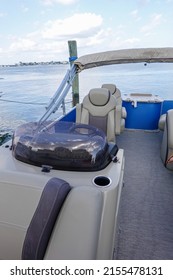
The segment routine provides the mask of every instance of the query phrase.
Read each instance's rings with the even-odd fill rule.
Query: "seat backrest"
[[[22,259],[27,260],[40,260],[44,258],[45,252],[54,227],[54,225],[60,212],[62,206],[67,196],[71,189],[71,188],[67,182],[58,178],[51,178],[47,183],[43,190],[40,200],[34,214],[27,231],[24,242],[23,246],[22,255]]]
[[[102,88],[105,88],[109,90],[112,95],[116,98],[117,104],[118,105],[122,105],[122,101],[121,94],[120,90],[117,88],[115,84],[104,84],[103,83]]]
[[[91,89],[88,95],[84,97],[83,102],[82,104],[78,104],[76,107],[76,122],[79,123],[89,124],[103,130],[105,133],[109,142],[115,142],[115,120],[116,100],[111,94],[109,90],[105,88],[95,88]]]
[[[127,112],[125,107],[122,107],[122,99],[120,90],[117,88],[115,84],[104,84],[103,83],[102,88],[107,88],[114,97],[115,97],[116,101],[116,131],[116,135],[119,135],[125,128],[125,120],[127,116]]]
[[[159,119],[158,126],[159,129],[163,131],[164,131],[164,128],[166,120],[166,113],[164,114],[162,114]]]

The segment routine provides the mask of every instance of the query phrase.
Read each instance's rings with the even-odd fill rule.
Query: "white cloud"
[[[150,0],[138,0],[138,3],[140,7],[146,6],[146,5],[150,3]]]
[[[22,6],[22,10],[25,14],[26,13],[29,11],[29,8],[23,5]]]
[[[19,39],[15,39],[14,41],[10,46],[10,51],[29,51],[33,50],[36,45],[36,43],[34,41],[27,38],[17,38]]]
[[[91,37],[87,45],[89,46],[98,45],[102,44],[107,38],[106,33],[107,35],[109,31],[107,29],[107,31],[102,29],[102,30],[99,31],[96,35]]]
[[[111,49],[121,49],[128,48],[126,49],[132,48],[139,47],[141,40],[139,38],[135,37],[131,37],[124,39],[122,37],[118,37],[118,36],[112,40]]]
[[[92,13],[82,13],[80,14],[74,14],[73,16],[60,20],[50,21],[44,24],[41,29],[31,33],[27,34],[22,38],[9,38],[12,42],[10,47],[9,52],[10,53],[17,56],[20,54],[20,60],[31,61],[44,61],[60,59],[64,59],[68,57],[68,49],[67,40],[76,40],[80,53],[79,55],[86,53],[96,52],[114,49],[136,47],[140,42],[139,38],[132,37],[127,37],[125,33],[125,26],[121,25],[116,26],[116,28],[103,28],[103,18],[99,15]]]
[[[149,34],[150,32],[162,23],[163,16],[161,15],[163,14],[153,14],[151,17],[151,18],[148,24],[144,25],[141,29],[141,32]]]
[[[44,60],[49,60],[58,59],[59,54],[63,57],[67,57],[68,48],[67,41],[70,40],[77,40],[78,46],[88,46],[90,49],[94,46],[100,46],[105,41],[109,34],[108,30],[102,29],[102,17],[99,15],[88,13],[84,13],[82,14],[75,14],[71,17],[60,20],[50,21],[44,24],[40,30],[35,30],[34,32],[26,34],[25,37],[9,36],[8,40],[11,41],[11,44],[7,51],[15,56],[21,56],[21,60],[23,59],[31,61]],[[107,40],[110,41],[110,36]]]
[[[133,10],[131,13],[132,16],[136,17],[138,14],[138,10]]]
[[[130,46],[130,47],[135,45],[135,44],[140,42],[140,39],[135,37],[131,37],[133,38],[128,38],[125,40],[124,40],[123,44],[127,46],[131,45]]]
[[[41,0],[44,5],[51,5],[55,4],[70,5],[76,3],[78,0]]]
[[[131,16],[136,20],[134,21],[138,21],[142,18],[139,16],[139,12],[136,8],[136,10],[134,10],[131,12]]]
[[[2,13],[0,11],[0,18],[2,18],[6,16],[8,14]]]
[[[10,56],[15,58],[18,61],[46,61],[53,60],[68,59],[68,47],[67,40],[76,40],[78,47],[78,54],[82,55],[85,53],[89,53],[102,51],[115,49],[139,47],[144,44],[139,33],[139,36],[132,33],[127,34],[127,26],[120,24],[113,27],[104,28],[102,16],[94,13],[78,13],[67,18],[49,21],[42,25],[39,29],[25,35],[26,36],[20,37],[14,36],[8,37],[8,41],[11,42],[10,47],[0,51],[0,53],[5,52]],[[142,27],[142,36],[146,36],[150,31],[149,27],[154,28],[159,25],[162,20],[162,15],[154,14],[149,23]],[[135,17],[138,16],[138,11],[134,10],[131,15]]]
[[[101,16],[99,15],[94,14],[90,13],[84,13],[82,14],[75,14],[72,16],[63,20],[61,20],[49,21],[46,25],[42,32],[42,34],[43,38],[47,39],[51,39],[64,38],[70,36],[87,36],[85,35],[90,36],[88,35],[94,32],[94,30],[95,30],[101,26],[102,22],[103,21]]]

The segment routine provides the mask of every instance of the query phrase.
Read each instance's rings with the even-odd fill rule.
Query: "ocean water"
[[[25,122],[32,121],[38,121],[45,111],[46,106],[56,90],[70,65],[64,65],[45,65],[29,66],[7,67],[0,67],[0,131],[10,131],[14,129],[19,125]],[[147,64],[146,66],[142,63],[137,64],[113,65],[85,70],[79,74],[80,102],[92,87],[100,87],[104,83],[114,83],[121,90],[122,95],[132,93],[147,93],[156,94],[165,99],[173,99],[173,63],[167,64]],[[71,109],[71,93],[70,91],[66,99],[67,103],[67,110]],[[59,116],[63,113],[61,107],[56,115]]]

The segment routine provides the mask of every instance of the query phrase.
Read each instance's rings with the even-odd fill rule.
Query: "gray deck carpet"
[[[150,260],[173,259],[173,172],[167,170],[163,165],[160,158],[160,149],[162,134],[161,132],[126,131],[116,139],[119,147],[125,149],[125,163],[124,186],[122,190],[122,194],[120,206],[119,219],[119,233],[116,242],[115,255],[115,259],[134,260]]]

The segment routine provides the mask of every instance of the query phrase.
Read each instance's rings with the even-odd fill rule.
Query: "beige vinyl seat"
[[[167,111],[167,114],[165,114],[165,120],[163,136],[162,140],[161,149],[161,158],[163,162],[163,163],[167,169],[172,170],[173,170],[173,109]]]
[[[125,126],[125,120],[127,116],[126,108],[124,107],[122,107],[122,99],[120,90],[117,88],[115,84],[104,84],[103,83],[102,88],[107,88],[114,97],[115,97],[117,105],[116,106],[116,117],[120,123],[120,130],[115,133],[118,134],[119,134],[124,130]]]
[[[158,128],[163,131],[164,131],[164,128],[166,120],[166,114],[162,114],[159,119]]]
[[[89,94],[84,97],[82,104],[77,104],[76,107],[76,122],[78,123],[89,124],[94,126],[104,131],[107,137],[108,142],[115,142],[115,134],[118,134],[120,130],[120,123],[118,123],[118,119],[116,119],[116,110],[117,104],[116,100],[112,95],[108,89],[104,88],[94,88],[89,91]]]
[[[69,183],[59,178],[54,177],[49,180],[43,190],[37,206],[27,230],[23,244],[21,259],[26,260],[80,260],[92,259],[100,258],[99,250],[99,237],[102,220],[102,212],[104,209],[104,202],[102,193],[99,188],[97,188],[82,186],[74,188],[69,185]],[[110,254],[110,246],[105,245],[104,254]],[[108,245],[110,241],[108,233]],[[82,209],[79,209],[80,205],[82,205]],[[102,255],[102,250],[100,252]]]

